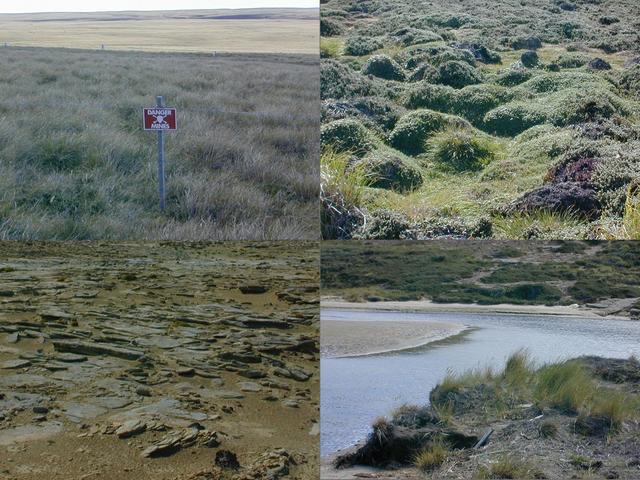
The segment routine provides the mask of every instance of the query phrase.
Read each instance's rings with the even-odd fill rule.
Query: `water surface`
[[[474,327],[469,333],[455,340],[409,351],[355,358],[321,358],[321,455],[326,456],[365,437],[369,431],[369,426],[376,417],[387,414],[402,403],[427,403],[430,390],[445,376],[448,370],[459,372],[476,367],[493,366],[501,369],[508,355],[521,348],[526,348],[535,360],[541,362],[555,361],[582,355],[597,355],[621,358],[626,358],[633,354],[640,356],[640,324],[629,321],[534,315],[506,315],[447,313],[406,313],[321,309],[321,320],[386,321],[390,320],[451,322]]]

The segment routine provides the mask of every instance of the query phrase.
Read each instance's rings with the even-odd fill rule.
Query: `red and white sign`
[[[152,108],[144,108],[143,118],[144,130],[156,131],[173,130],[177,130],[176,108],[156,107]]]

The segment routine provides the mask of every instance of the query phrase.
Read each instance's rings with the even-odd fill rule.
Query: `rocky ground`
[[[409,406],[397,410],[390,420],[379,419],[374,422],[372,432],[368,438],[351,448],[340,452],[323,462],[321,478],[325,480],[341,480],[363,478],[416,480],[425,478],[442,479],[499,479],[506,478],[529,479],[640,479],[640,425],[636,411],[614,428],[610,419],[592,414],[580,414],[556,407],[542,407],[534,401],[524,403],[516,390],[508,400],[509,406],[501,405],[501,414],[494,413],[495,393],[488,384],[480,384],[447,394],[448,409]],[[578,361],[613,398],[620,394],[628,395],[637,404],[640,381],[640,365],[636,359],[627,360],[584,357]],[[413,465],[418,453],[438,441],[445,441],[447,453],[422,471]],[[442,404],[437,387],[431,394],[431,404]]]
[[[5,479],[173,479],[313,479],[318,477],[318,282],[317,247],[316,243],[277,243],[178,244],[170,243],[136,244],[83,243],[79,244],[2,244],[0,251],[0,478]]]

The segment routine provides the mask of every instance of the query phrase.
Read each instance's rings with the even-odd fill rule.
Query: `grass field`
[[[321,34],[323,119],[323,234],[326,238],[417,239],[438,237],[532,239],[640,239],[640,72],[637,24],[640,8],[634,0],[457,0],[366,1],[328,0],[322,4]]]
[[[8,43],[13,46],[82,48],[87,49],[97,49],[122,50],[194,52],[241,52],[317,54],[319,37],[317,9],[244,9],[240,10],[213,10],[199,11],[98,13],[80,14],[0,14],[0,44]]]
[[[273,54],[231,54],[214,56],[201,54],[93,51],[8,47],[0,51],[0,239],[280,239],[317,238],[318,215],[319,141],[319,77],[317,56]],[[158,209],[155,133],[142,131],[142,107],[155,106],[155,95],[165,95],[167,105],[178,108],[179,131],[166,134],[167,162],[167,210],[163,215]]]
[[[454,303],[554,305],[587,304],[594,302],[606,302],[612,299],[629,299],[629,303],[619,313],[633,303],[630,314],[635,319],[640,315],[639,251],[640,244],[632,241],[591,243],[574,241],[540,242],[525,242],[476,240],[472,241],[396,242],[386,241],[324,242],[322,250],[322,295],[336,296],[355,301],[406,300],[428,299],[435,302]]]
[[[208,239],[317,238],[319,127],[317,39],[318,10],[311,9],[245,9],[156,12],[66,13],[0,15],[0,47],[0,239]],[[164,95],[166,104],[178,108],[179,131],[167,134],[167,210],[162,214],[158,208],[155,134],[141,131],[141,108],[155,105],[155,95]]]

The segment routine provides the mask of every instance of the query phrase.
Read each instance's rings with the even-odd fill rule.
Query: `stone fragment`
[[[127,348],[116,347],[106,344],[67,340],[53,340],[54,347],[57,351],[62,352],[73,353],[87,355],[103,355],[130,360],[136,360],[142,358],[144,354],[140,351]]]
[[[147,426],[146,422],[139,420],[134,419],[125,422],[116,429],[115,434],[120,438],[128,438],[142,433],[146,430]]]

